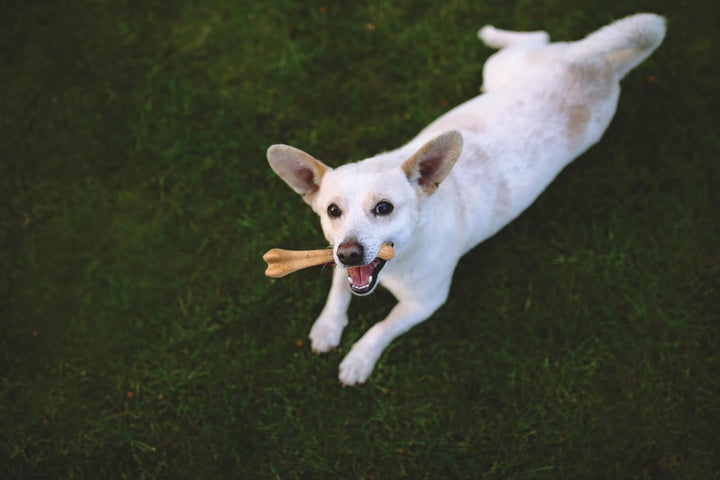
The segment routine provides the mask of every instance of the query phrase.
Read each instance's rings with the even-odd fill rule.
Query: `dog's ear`
[[[287,145],[277,144],[268,148],[267,155],[268,160],[271,167],[294,191],[301,195],[308,204],[311,204],[315,194],[318,190],[323,176],[330,168],[310,155],[296,148]]]
[[[463,140],[462,135],[457,131],[453,130],[442,134],[428,142],[400,166],[411,182],[417,184],[425,194],[432,194],[449,173],[462,152]]]

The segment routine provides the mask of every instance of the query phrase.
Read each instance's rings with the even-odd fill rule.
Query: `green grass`
[[[716,6],[710,1],[505,2],[429,1],[366,2],[352,7],[317,1],[14,2],[0,8],[1,71],[0,144],[0,286],[0,477],[10,479],[145,478],[414,478],[720,478],[720,464],[720,201]],[[602,141],[564,171],[534,205],[515,222],[466,256],[457,270],[450,300],[434,317],[391,344],[365,387],[340,388],[336,368],[354,341],[393,306],[386,291],[355,302],[341,347],[328,355],[312,355],[305,337],[324,300],[329,283],[328,271],[307,270],[278,281],[265,278],[261,254],[270,247],[317,248],[325,242],[312,212],[269,170],[263,153],[271,143],[293,143],[334,166],[400,145],[441,112],[476,94],[487,50],[474,36],[485,22],[516,29],[547,29],[558,41],[580,37],[611,20],[642,10],[666,14],[670,33],[659,51],[626,78],[617,115]]]

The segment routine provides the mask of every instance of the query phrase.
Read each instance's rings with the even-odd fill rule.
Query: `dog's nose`
[[[363,261],[364,251],[362,245],[355,240],[349,240],[339,245],[337,252],[338,259],[345,265],[348,266],[358,265]]]

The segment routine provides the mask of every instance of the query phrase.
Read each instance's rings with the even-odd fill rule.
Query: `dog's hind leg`
[[[666,27],[664,18],[658,15],[645,13],[633,15],[616,21],[592,33],[583,39],[574,43],[567,52],[567,59],[576,64],[581,65],[586,62],[591,62],[597,57],[602,57],[613,69],[617,78],[621,78],[650,55],[661,43],[665,35]]]
[[[490,25],[486,25],[478,31],[478,37],[489,47],[498,49],[519,44],[526,44],[543,45],[549,43],[550,38],[548,33],[544,31],[520,32],[499,29]]]
[[[528,65],[528,57],[526,53],[531,50],[535,51],[542,50],[549,42],[549,34],[543,31],[525,32],[517,32],[499,29],[488,25],[478,31],[479,38],[488,46],[501,49],[487,60],[483,68],[483,84],[481,88],[483,92],[492,91],[504,86],[518,78],[526,75],[528,70],[532,70],[532,65]]]

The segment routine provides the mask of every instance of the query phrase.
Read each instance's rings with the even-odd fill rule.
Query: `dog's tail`
[[[641,13],[618,20],[598,30],[572,45],[568,52],[571,61],[581,63],[587,59],[599,56],[604,57],[612,66],[618,78],[622,77],[648,57],[661,43],[664,38],[666,29],[665,19],[659,15],[647,13]]]

